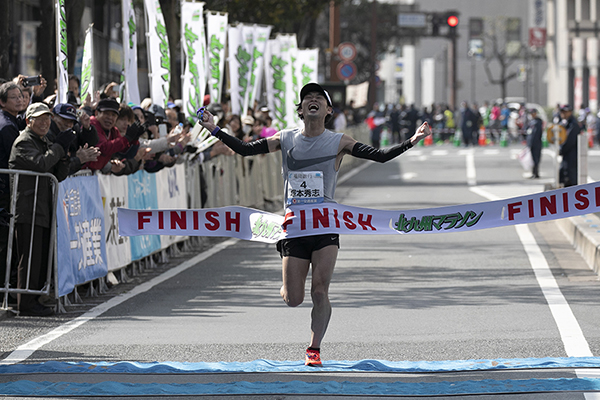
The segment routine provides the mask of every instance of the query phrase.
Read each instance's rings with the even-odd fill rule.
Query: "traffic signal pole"
[[[452,110],[456,110],[456,96],[457,66],[457,59],[456,55],[457,39],[456,35],[452,35],[450,38],[450,44],[448,50],[448,70],[449,102],[449,106]]]

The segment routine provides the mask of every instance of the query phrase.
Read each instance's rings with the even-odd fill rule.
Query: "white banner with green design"
[[[268,41],[266,53],[265,78],[268,106],[271,111],[271,117],[273,118],[272,127],[278,130],[293,126],[294,122],[294,117],[288,115],[290,112],[295,113],[295,108],[294,104],[298,101],[296,98],[299,94],[293,92],[293,79],[290,50],[290,42],[287,37],[288,35],[279,35],[274,39]]]
[[[124,88],[122,102],[129,102],[140,105],[140,97],[138,81],[137,50],[137,25],[135,13],[132,0],[122,0],[123,34],[123,74]]]
[[[68,58],[67,35],[67,29],[65,5],[65,0],[56,0],[55,6],[56,26],[57,66],[57,92],[56,103],[67,103],[68,95]]]
[[[318,73],[319,51],[318,49],[298,49],[297,53],[295,69],[296,77],[299,87],[301,88],[309,82],[318,82]]]
[[[144,0],[144,6],[146,14],[147,26],[147,51],[149,63],[150,93],[153,103],[165,107],[168,100],[170,88],[170,54],[166,27],[160,5],[159,0]]]
[[[203,8],[205,3],[193,3],[185,1],[181,7],[181,45],[183,49],[184,59],[184,70],[182,78],[182,98],[184,106],[184,114],[189,117],[195,117],[197,109],[202,106],[207,84],[207,51]]]
[[[265,51],[272,27],[268,26],[254,25],[254,38],[253,59],[250,74],[249,85],[246,94],[244,109],[253,108],[255,101],[260,101],[264,71]]]
[[[224,75],[225,59],[225,52],[227,36],[227,26],[228,17],[227,13],[218,13],[207,11],[206,15],[208,60],[208,88],[211,100],[211,103],[219,103],[221,99]]]
[[[93,55],[93,24],[91,24],[87,30],[85,36],[82,60],[81,85],[80,96],[82,103],[85,102],[86,98],[89,96],[90,101],[93,101],[95,88]]]

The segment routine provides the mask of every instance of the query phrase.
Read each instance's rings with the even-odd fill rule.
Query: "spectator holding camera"
[[[113,170],[110,161],[115,153],[123,152],[129,148],[132,144],[137,144],[139,138],[146,129],[137,122],[128,127],[123,137],[115,125],[119,114],[119,103],[113,99],[107,98],[99,101],[96,109],[95,116],[91,117],[91,123],[95,128],[98,133],[98,142],[97,146],[100,150],[100,154],[95,162],[88,162],[87,165],[91,170],[101,170],[107,174]]]
[[[95,146],[98,141],[98,136],[96,130],[91,124],[89,116],[83,111],[79,113],[82,123],[78,123],[77,112],[74,106],[68,103],[62,103],[53,106],[53,118],[47,138],[52,142],[59,133],[66,130],[72,131],[75,135],[75,139],[68,150],[70,159],[69,174],[73,174],[80,170],[85,163],[96,161],[99,154],[99,149]]]
[[[16,193],[15,238],[19,260],[18,271],[18,288],[22,289],[41,290],[46,282],[51,233],[51,224],[53,211],[52,190],[51,181],[47,178],[35,179],[38,177],[25,175],[20,177],[18,187],[14,189]],[[64,130],[57,135],[53,144],[46,136],[50,128],[52,114],[45,103],[33,103],[27,108],[26,115],[27,126],[13,143],[9,161],[9,169],[33,171],[40,173],[52,173],[60,182],[67,177],[69,168],[68,150],[76,135],[70,130]],[[20,315],[44,316],[53,314],[53,310],[40,304],[37,295],[19,294],[17,299]]]

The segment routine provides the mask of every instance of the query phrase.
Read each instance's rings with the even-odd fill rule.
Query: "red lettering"
[[[210,211],[205,214],[206,218],[210,223],[206,223],[205,226],[208,230],[213,231],[215,231],[219,229],[220,225],[219,221],[216,218],[220,215],[216,212],[214,211]]]
[[[300,210],[300,221],[301,225],[300,229],[302,230],[306,230],[306,219],[305,210]]]
[[[367,230],[367,227],[374,231],[375,230],[377,230],[371,225],[372,215],[368,214],[366,220],[363,220],[363,214],[359,214],[358,219],[358,221],[359,225],[364,229],[362,230]]]
[[[158,214],[159,219],[158,224],[158,228],[162,230],[163,228],[164,230],[164,213],[161,211],[159,211]]]
[[[357,225],[352,222],[353,214],[349,211],[345,211],[343,214],[343,219],[345,223],[346,228],[352,230],[356,229]]]
[[[522,202],[519,202],[515,203],[511,203],[507,205],[508,207],[508,213],[509,221],[515,220],[514,219],[514,215],[521,212],[520,207],[518,207],[522,205]]]
[[[533,199],[529,199],[528,202],[529,218],[534,218],[534,204]]]
[[[230,231],[232,230],[232,226],[234,223],[236,227],[235,231],[238,232],[240,231],[240,213],[238,212],[235,213],[235,218],[232,218],[230,212],[226,212],[226,230]]]
[[[562,194],[563,198],[563,211],[566,212],[564,213],[569,212],[569,203],[568,194],[569,193],[565,192]]]
[[[319,227],[319,223],[325,228],[329,228],[329,224],[328,209],[326,208],[323,209],[323,214],[321,214],[320,210],[316,208],[312,210],[313,217],[312,215],[313,221],[313,229],[318,229]]]
[[[334,209],[334,215],[333,215],[334,217],[336,228],[340,228],[340,223],[338,217],[338,211],[335,207]]]
[[[194,230],[198,230],[199,228],[199,213],[196,211],[194,211],[193,214],[193,228]]]
[[[148,223],[152,221],[148,218],[152,216],[152,211],[139,211],[138,214],[138,229],[140,230],[144,229],[144,223]]]
[[[579,210],[583,210],[589,207],[589,201],[586,196],[588,195],[588,191],[584,189],[579,190],[575,192],[575,197],[580,203],[575,204],[575,207]]]
[[[545,197],[541,197],[540,200],[541,216],[545,216],[549,210],[550,214],[557,214],[556,195],[552,195],[549,199]]]
[[[286,213],[283,224],[282,223],[283,231],[286,232],[287,232],[287,226],[293,223],[293,221],[292,217],[294,217],[294,213],[292,212],[288,212],[290,213]]]
[[[181,211],[181,215],[180,213],[179,215],[177,211],[171,211],[170,216],[171,225],[171,229],[177,229],[176,225],[177,225],[182,229],[187,229],[187,216],[186,211]]]

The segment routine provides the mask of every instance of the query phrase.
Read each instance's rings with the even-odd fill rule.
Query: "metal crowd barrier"
[[[14,215],[10,220],[8,231],[6,266],[4,286],[0,288],[0,293],[3,293],[2,308],[7,310],[8,306],[8,299],[10,294],[50,295],[51,291],[56,289],[58,285],[57,278],[56,235],[56,209],[58,197],[58,181],[55,176],[50,173],[40,173],[22,170],[14,170],[0,169],[0,174],[10,175],[12,183],[11,188],[18,188],[21,176],[35,176],[35,181],[34,200],[32,213],[31,236],[33,238],[37,205],[37,197],[40,178],[46,178],[50,179],[52,191],[52,202],[51,209],[52,213],[50,229],[50,242],[48,259],[46,271],[46,280],[42,289],[30,289],[29,284],[31,272],[31,253],[36,250],[33,247],[33,240],[31,240],[28,251],[29,255],[29,261],[27,267],[27,277],[26,284],[24,288],[11,287],[10,282],[12,267],[12,259],[14,251],[13,247],[14,237],[14,217],[16,210],[16,190],[11,190],[10,203],[10,214]]]

